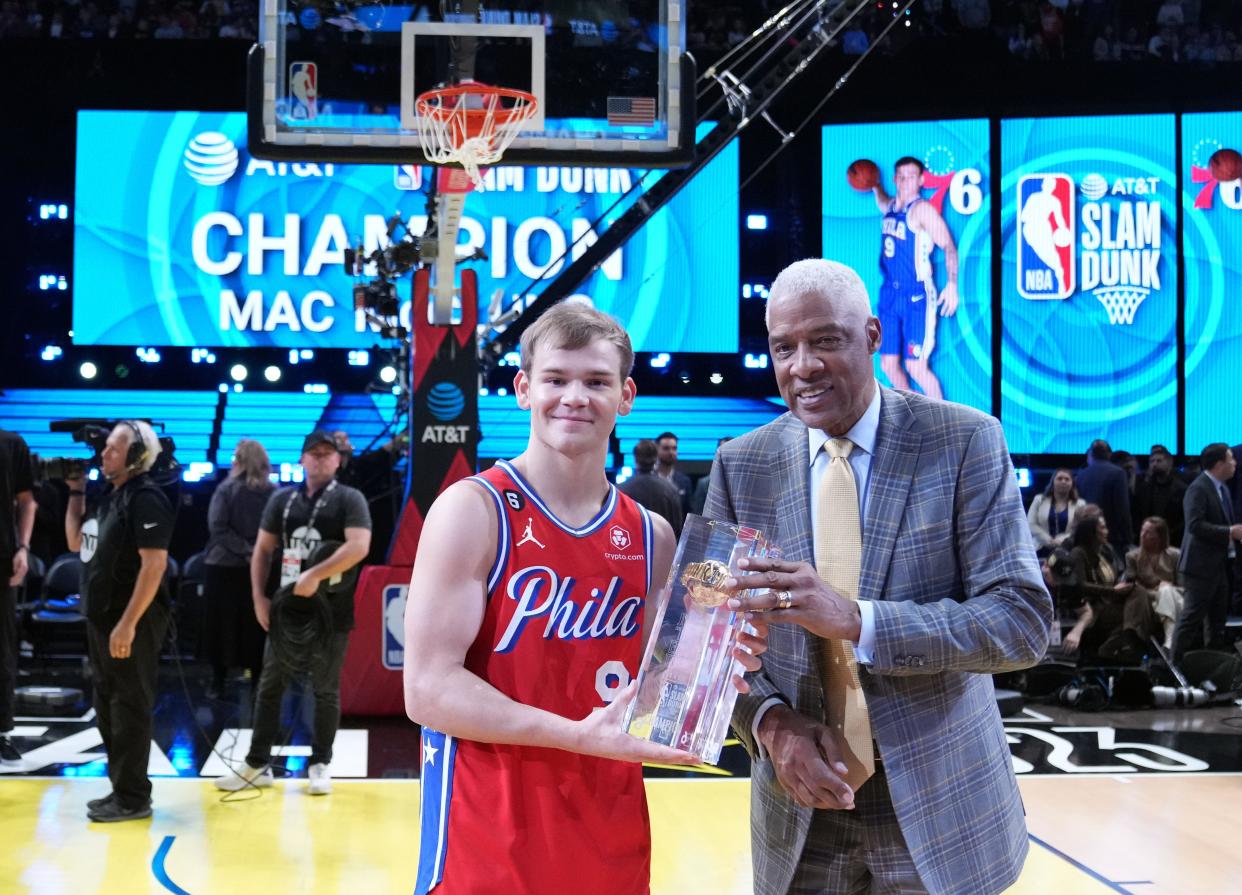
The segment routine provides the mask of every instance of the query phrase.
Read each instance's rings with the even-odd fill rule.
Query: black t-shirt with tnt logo
[[[304,558],[322,542],[344,542],[346,528],[372,528],[372,523],[367,502],[361,491],[334,481],[314,495],[308,495],[305,485],[281,489],[272,495],[264,510],[260,528],[276,536],[280,546],[272,561],[279,569],[285,547],[296,546],[302,548]],[[344,573],[339,583],[330,586],[327,596],[331,605],[335,630],[339,632],[350,631],[354,625],[354,591],[360,568],[360,563]],[[301,568],[305,571],[311,564],[304,559]]]
[[[88,620],[103,626],[114,626],[120,619],[132,596],[141,566],[140,549],[169,549],[175,521],[175,511],[163,491],[143,475],[128,481],[118,489],[104,493],[83,523],[80,555],[85,565],[82,577],[82,600]],[[166,607],[169,598],[162,584],[155,599]]]

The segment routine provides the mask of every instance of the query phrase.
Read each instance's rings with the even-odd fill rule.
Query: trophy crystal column
[[[732,654],[745,623],[742,614],[726,608],[727,594],[720,589],[725,579],[737,573],[737,560],[753,556],[779,557],[781,551],[753,528],[687,515],[669,576],[658,594],[659,606],[638,679],[638,693],[627,714],[623,728],[632,735],[692,753],[708,765],[717,763],[737,696],[732,677],[743,670]]]

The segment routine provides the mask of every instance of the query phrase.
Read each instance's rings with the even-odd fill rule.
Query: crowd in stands
[[[1242,61],[1242,4],[1231,0],[1149,0],[1145,2],[1118,3],[1107,0],[1057,0],[1053,2],[1029,2],[1019,2],[991,5],[1005,9],[994,25],[1003,31],[1010,53],[1021,58],[1041,60],[1076,59],[1103,63],[1154,60],[1207,65]]]
[[[168,39],[233,39],[253,42],[256,38],[258,22],[258,6],[256,0],[78,0],[0,0],[0,38],[122,39],[141,38]]]
[[[1167,447],[1153,445],[1144,471],[1130,452],[1112,451],[1104,440],[1095,440],[1087,452],[1085,469],[1058,469],[1029,503],[1028,518],[1032,543],[1042,561],[1043,574],[1068,630],[1061,646],[1061,654],[1089,663],[1134,664],[1155,651],[1153,641],[1169,651],[1178,665],[1189,646],[1175,637],[1186,601],[1188,567],[1181,554],[1198,524],[1199,550],[1209,535],[1201,526],[1225,529],[1191,513],[1197,495],[1187,494],[1195,480],[1222,478],[1220,502],[1229,501],[1220,518],[1236,532],[1235,520],[1242,517],[1242,485],[1232,477],[1233,454],[1222,443],[1208,447],[1199,458],[1189,458],[1179,471]],[[1182,631],[1182,641],[1192,636],[1205,645],[1218,647],[1226,615],[1242,613],[1242,560],[1231,556],[1233,592],[1219,594],[1229,603],[1206,619],[1208,630]]]
[[[1153,60],[1205,64],[1242,61],[1242,0],[918,0],[900,42],[890,39],[880,51],[890,51],[912,37],[928,39],[965,35],[989,36],[1020,59],[1113,62]],[[0,0],[0,37],[57,38],[255,39],[258,17],[257,0]],[[686,42],[702,66],[743,41],[785,3],[773,0],[744,3],[690,3]],[[889,4],[871,4],[851,21],[842,39],[844,53],[856,55],[868,48],[894,15]],[[318,9],[318,21],[329,22],[342,11],[360,4],[323,2]]]

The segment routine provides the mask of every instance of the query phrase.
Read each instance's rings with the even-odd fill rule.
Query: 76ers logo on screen
[[[1017,241],[1018,245],[1017,286],[1019,294],[1028,299],[1067,299],[1076,289],[1074,244],[1075,208],[1075,184],[1070,176],[1063,174],[1036,174],[1021,177],[1018,186]]]
[[[289,115],[291,119],[308,121],[317,118],[317,103],[318,89],[317,66],[314,62],[294,62],[290,64],[288,84],[289,92]]]

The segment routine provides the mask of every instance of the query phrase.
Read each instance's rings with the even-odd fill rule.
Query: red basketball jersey
[[[581,893],[636,895],[650,892],[650,830],[640,766],[552,749],[464,741],[427,728],[423,730],[421,834],[417,895],[467,895]],[[474,479],[491,494],[498,514],[497,553],[488,581],[487,604],[481,628],[465,659],[467,668],[516,701],[576,720],[603,706],[636,677],[642,653],[643,612],[651,577],[652,523],[647,511],[613,487],[600,514],[579,529],[560,522],[512,466],[503,461]]]

